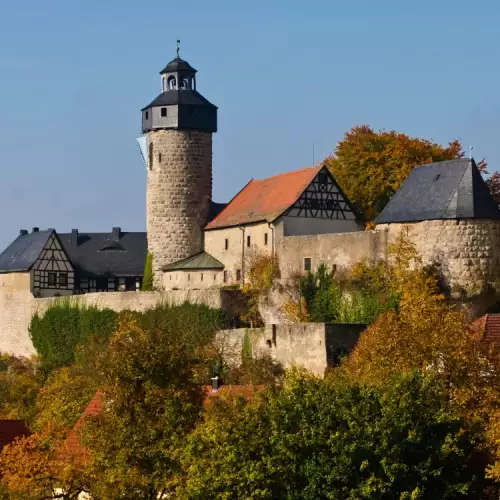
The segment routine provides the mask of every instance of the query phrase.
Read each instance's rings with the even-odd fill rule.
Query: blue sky
[[[138,0],[0,0],[0,164],[2,179],[0,248],[16,237],[20,228],[54,227],[58,230],[107,231],[117,224],[125,230],[145,230],[145,172],[135,140],[140,133],[140,110],[160,92],[159,70],[175,55],[175,39],[181,38],[181,55],[198,69],[198,90],[219,108],[219,131],[214,137],[214,200],[227,202],[251,177],[258,178],[311,165],[313,140],[317,160],[330,154],[345,132],[357,123],[392,129],[445,143],[459,137],[466,148],[473,143],[477,159],[485,156],[492,170],[500,169],[499,139],[500,135],[500,41],[498,33],[500,3],[491,1],[387,1],[255,0],[251,2],[192,0],[188,2]]]

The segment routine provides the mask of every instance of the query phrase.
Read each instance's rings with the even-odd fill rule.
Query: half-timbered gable
[[[327,168],[323,167],[317,174],[312,181],[306,188],[295,203],[286,211],[285,215],[291,217],[298,217],[349,220],[356,220],[357,216],[355,210]]]
[[[52,231],[47,240],[40,254],[31,269],[33,294],[43,296],[60,294],[61,295],[71,294],[74,290],[75,278],[74,269],[55,232],[56,231]]]

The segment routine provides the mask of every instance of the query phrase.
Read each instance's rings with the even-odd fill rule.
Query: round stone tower
[[[196,70],[179,57],[179,48],[176,56],[161,72],[162,93],[142,110],[142,132],[147,135],[148,158],[147,203],[147,231],[148,249],[153,255],[154,286],[162,289],[162,268],[166,265],[191,256],[203,250],[203,228],[209,218],[212,193],[212,135],[217,129],[217,108],[196,91]]]

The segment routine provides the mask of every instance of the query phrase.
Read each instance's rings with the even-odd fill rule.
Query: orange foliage
[[[419,138],[411,137],[395,131],[375,131],[366,125],[354,127],[346,133],[343,140],[339,142],[333,156],[327,158],[326,163],[349,198],[362,212],[367,220],[373,220],[383,208],[390,198],[415,166],[435,161],[440,161],[458,158],[463,156],[462,146],[458,140],[452,141],[445,147],[434,142]]]

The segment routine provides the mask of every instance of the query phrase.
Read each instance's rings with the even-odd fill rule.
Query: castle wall
[[[261,223],[251,224],[240,226],[210,230],[205,231],[204,235],[205,241],[205,251],[217,259],[224,264],[227,275],[227,282],[224,284],[230,284],[236,282],[236,270],[243,271],[249,255],[253,252],[258,251],[271,252],[273,243],[273,230],[266,221]],[[250,236],[250,247],[247,246],[247,237]],[[228,242],[228,249],[225,248],[225,242],[226,238]],[[265,243],[265,234],[267,234],[267,246]]]
[[[245,302],[241,295],[236,290],[174,290],[167,292],[105,292],[77,295],[65,298],[72,303],[84,306],[92,306],[120,311],[126,310],[143,311],[162,303],[181,304],[186,301],[203,304],[216,308],[220,308],[228,314],[229,318],[238,316],[244,311]],[[19,287],[13,287],[1,281],[4,276],[9,277],[8,283],[14,282],[23,284],[26,278],[18,273],[18,277],[12,274],[6,275],[0,275],[0,352],[7,352],[24,356],[35,354],[28,330],[31,319],[35,313],[42,314],[61,298],[34,298],[30,291]]]
[[[223,271],[217,270],[206,270],[198,271],[190,270],[188,271],[178,270],[163,273],[163,286],[164,290],[183,290],[187,289],[196,290],[203,290],[220,287],[224,285],[223,280]]]
[[[401,232],[408,235],[414,243],[425,265],[437,264],[445,280],[446,284],[450,286],[452,292],[465,291],[468,296],[479,294],[488,283],[498,288],[500,280],[500,221],[488,220],[436,220],[404,224],[397,223],[391,224],[382,224],[377,227],[377,231],[386,233],[388,242],[394,242]]]
[[[186,130],[158,130],[149,132],[150,144],[150,166],[148,170],[147,193],[147,221],[148,249],[153,255],[154,286],[160,289],[163,283],[162,266],[188,257],[201,251],[203,247],[203,238],[202,229],[208,220],[212,191],[212,133]]]
[[[304,258],[311,258],[311,268],[313,272],[322,262],[330,267],[336,266],[336,270],[348,269],[358,262],[364,260],[373,261],[386,259],[386,236],[385,232],[369,231],[359,231],[346,233],[324,234],[308,236],[287,236],[278,241],[277,252],[282,278],[287,278],[304,272]]]
[[[254,357],[268,355],[278,362],[285,368],[295,365],[304,367],[319,376],[323,376],[327,368],[332,366],[339,361],[341,355],[351,351],[366,325],[327,324],[321,323],[300,323],[302,324],[278,325],[270,325],[264,328],[226,330],[218,332],[217,341],[227,362],[231,364],[238,364],[241,360],[242,347],[246,336],[250,339]]]

